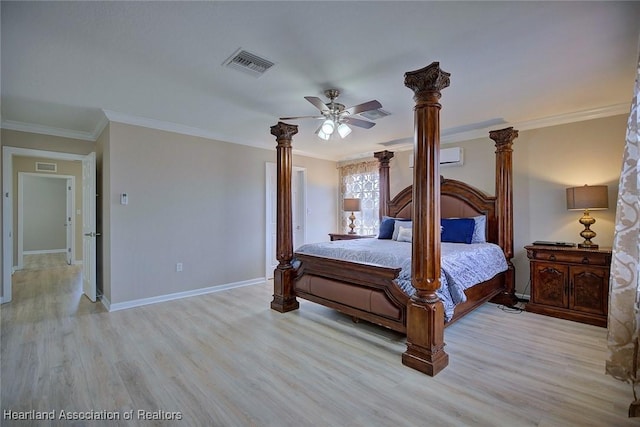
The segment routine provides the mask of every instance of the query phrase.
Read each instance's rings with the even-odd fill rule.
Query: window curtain
[[[639,136],[639,102],[640,59],[639,57],[633,98],[628,123],[622,169],[619,185],[616,214],[610,282],[610,296],[608,318],[608,358],[606,362],[606,372],[617,379],[631,384],[634,400],[629,407],[629,417],[640,417],[640,401],[636,392],[636,387],[640,381],[640,354],[639,350],[640,306],[640,287],[639,274],[640,252],[640,195]]]
[[[356,218],[354,231],[358,234],[363,235],[368,235],[377,234],[379,226],[379,162],[375,160],[373,161],[360,162],[339,166],[340,183],[339,206],[340,211],[339,222],[342,231],[346,233],[350,230],[349,225],[350,221],[348,217],[352,213],[343,211],[342,202],[344,198],[359,198],[361,201],[361,211],[354,213]]]

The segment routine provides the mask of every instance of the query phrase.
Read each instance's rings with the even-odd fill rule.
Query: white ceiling
[[[324,97],[323,90],[336,87],[342,91],[339,101],[348,107],[377,98],[391,115],[380,119],[371,130],[356,128],[347,139],[323,142],[313,134],[320,122],[301,119],[293,144],[295,151],[335,161],[386,148],[382,143],[411,141],[413,130],[413,93],[403,85],[404,74],[438,60],[443,70],[451,73],[451,86],[442,91],[441,127],[444,141],[510,125],[525,127],[628,112],[635,75],[640,29],[640,2],[319,2],[15,2],[1,1],[1,105],[2,127],[92,139],[104,124],[105,115],[114,120],[185,132],[230,142],[274,149],[275,140],[268,130],[282,116],[314,115],[318,112],[303,96]],[[275,62],[275,66],[258,78],[221,66],[239,47]]]

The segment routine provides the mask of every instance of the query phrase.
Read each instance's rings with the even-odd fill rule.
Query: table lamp
[[[606,185],[591,186],[585,185],[584,186],[567,188],[566,190],[567,210],[583,210],[585,214],[578,220],[585,228],[579,235],[585,239],[578,247],[595,249],[599,248],[597,244],[592,243],[591,239],[595,238],[596,234],[590,227],[597,221],[589,214],[589,210],[603,210],[608,208],[608,189]]]
[[[349,218],[351,222],[349,223],[350,230],[347,234],[357,234],[354,230],[355,226],[354,222],[356,218],[354,212],[356,211],[360,211],[361,207],[360,203],[360,199],[356,198],[345,198],[343,201],[343,210],[346,212],[351,212]]]

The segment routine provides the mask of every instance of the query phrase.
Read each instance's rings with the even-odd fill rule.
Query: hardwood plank
[[[462,425],[479,426],[555,426],[559,425],[610,426],[639,425],[637,420],[627,418],[627,408],[632,398],[631,387],[603,374],[606,351],[606,329],[526,312],[515,314],[488,303],[445,330],[450,366],[433,379],[400,364],[406,341],[402,335],[364,322],[354,324],[349,317],[304,300],[299,310],[283,314],[270,309],[272,283],[109,313],[99,304],[92,304],[81,294],[80,267],[66,266],[14,274],[14,301],[1,307],[0,376],[0,410],[27,411],[73,410],[78,411],[180,411],[184,426],[372,426]],[[176,425],[176,421],[138,420],[100,421],[86,425]],[[29,421],[32,426],[67,425],[71,422]],[[27,425],[21,421],[1,419],[2,426]]]

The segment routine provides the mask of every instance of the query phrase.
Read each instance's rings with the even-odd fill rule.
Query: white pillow
[[[471,243],[486,243],[486,216],[480,215],[473,217],[475,222],[474,226],[474,230],[472,238]]]
[[[398,240],[398,236],[400,229],[400,227],[407,228],[412,228],[412,221],[398,220],[395,221],[393,236],[392,234],[392,240]]]
[[[397,240],[399,242],[411,242],[412,240],[412,228],[406,228],[400,225]]]

